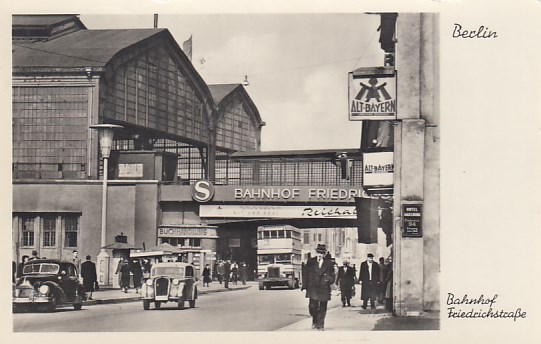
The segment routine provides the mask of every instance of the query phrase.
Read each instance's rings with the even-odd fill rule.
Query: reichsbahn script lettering
[[[481,26],[476,30],[467,30],[463,28],[461,24],[455,23],[452,35],[453,38],[497,38],[498,36],[497,32],[488,30],[489,27]]]
[[[494,308],[493,307],[496,303],[499,296],[498,293],[491,297],[487,297],[482,294],[478,297],[470,297],[466,294],[461,297],[460,296],[456,296],[452,293],[448,293],[447,300],[447,314],[448,318],[470,318],[485,319],[489,318],[498,319],[513,319],[513,321],[526,318],[527,313],[520,308],[513,310],[505,310]],[[471,308],[467,305],[474,305]]]

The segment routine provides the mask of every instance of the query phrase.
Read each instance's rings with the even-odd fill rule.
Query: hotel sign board
[[[363,153],[363,187],[386,187],[393,186],[394,170],[394,156],[393,152],[371,152],[367,153]]]
[[[371,67],[369,68],[361,68],[349,73],[349,121],[376,120],[396,120],[397,100],[396,74],[393,67]]]
[[[402,216],[403,220],[402,237],[422,237],[422,203],[402,203]]]

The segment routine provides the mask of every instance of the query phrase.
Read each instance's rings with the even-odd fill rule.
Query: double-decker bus
[[[257,252],[258,274],[259,290],[268,289],[274,286],[286,286],[291,289],[299,287],[299,282],[301,278],[301,231],[293,226],[287,225],[280,225],[276,226],[259,226],[257,232]]]

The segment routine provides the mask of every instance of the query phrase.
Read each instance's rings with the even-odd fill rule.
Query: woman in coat
[[[130,281],[130,267],[127,260],[123,260],[122,264],[120,267],[120,272],[119,270],[120,278],[120,282],[121,288],[126,294],[129,287]]]
[[[130,270],[133,275],[133,280],[134,288],[136,289],[136,293],[138,293],[138,289],[142,288],[141,287],[143,275],[142,268],[138,260],[133,260],[132,263]]]
[[[203,279],[203,287],[207,286],[208,288],[211,281],[211,273],[209,264],[206,264],[205,268],[204,268],[202,273]]]

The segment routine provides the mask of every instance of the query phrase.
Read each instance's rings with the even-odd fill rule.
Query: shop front
[[[205,225],[159,225],[157,231],[158,245],[168,244],[178,249],[176,256],[177,260],[194,264],[199,271],[202,271],[206,263],[213,267],[216,260],[217,237],[217,227]]]

